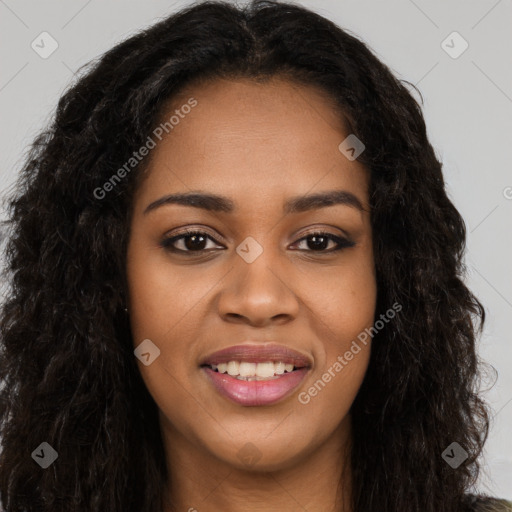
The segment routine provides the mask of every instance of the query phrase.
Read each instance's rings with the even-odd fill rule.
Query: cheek
[[[130,304],[130,323],[134,348],[149,338],[159,351],[158,356],[148,366],[137,360],[139,369],[147,388],[157,403],[161,404],[167,401],[185,403],[186,397],[180,396],[179,387],[172,384],[182,381],[186,378],[186,368],[189,363],[186,359],[189,353],[183,348],[191,335],[187,330],[193,327],[191,311],[198,300],[199,290],[194,291],[194,287],[187,283],[181,272],[171,272],[171,267],[165,260],[162,251],[134,242],[129,245],[127,255],[127,276]]]
[[[198,286],[187,277],[187,272],[174,272],[159,250],[146,250],[145,246],[133,244],[127,251],[127,276],[130,300],[130,322],[134,348],[148,338],[160,349],[159,355],[148,366],[137,360],[138,367],[146,387],[166,419],[177,426],[187,418],[203,414],[196,398],[191,395],[191,387],[187,385],[189,368],[194,363],[186,346],[194,335],[194,330],[198,324],[194,315],[200,308],[200,300],[204,293],[204,285]]]
[[[369,361],[370,347],[360,344],[360,350],[350,362],[343,359],[337,360],[337,355],[333,354],[328,358],[328,363],[317,371],[304,389],[298,394],[297,399],[300,408],[298,416],[308,423],[314,432],[313,437],[321,439],[326,437],[340,426],[349,416],[351,407],[363,381]]]
[[[377,292],[376,279],[372,253],[369,248],[365,248],[348,256],[343,264],[335,267],[328,267],[322,272],[318,272],[313,276],[302,280],[303,290],[301,294],[307,298],[309,308],[317,322],[316,330],[321,332],[321,338],[324,342],[324,354],[332,359],[348,350],[352,341],[373,324],[375,312]]]
[[[309,304],[313,313],[314,329],[318,333],[321,344],[315,354],[315,368],[307,384],[298,398],[309,418],[322,417],[320,428],[327,431],[334,427],[347,415],[365,376],[369,361],[371,345],[370,329],[374,323],[377,289],[372,255],[369,251],[358,255],[354,259],[342,267],[331,269],[323,277],[318,275],[314,282],[310,282]]]
[[[200,279],[197,278],[198,270],[192,266],[182,266],[177,270],[175,266],[171,265],[165,251],[152,247],[148,248],[134,244],[128,251],[127,276],[130,299],[130,317],[135,344],[146,338],[153,338],[162,341],[172,339],[177,340],[184,339],[178,334],[190,323],[196,309],[201,309],[201,300],[207,291],[215,285],[216,281],[213,273],[202,273]]]

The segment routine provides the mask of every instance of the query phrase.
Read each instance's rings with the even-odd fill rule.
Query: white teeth
[[[227,373],[231,376],[235,376],[239,375],[239,371],[240,363],[237,361],[229,361],[227,365]]]
[[[256,363],[242,362],[241,362],[239,366],[239,375],[243,377],[248,377],[255,376],[256,374]]]
[[[256,376],[261,377],[270,377],[274,376],[275,369],[274,364],[275,363],[269,362],[265,362],[263,363],[258,363],[256,366]],[[293,365],[292,368],[293,370]]]
[[[241,361],[237,361],[233,360],[226,363],[213,364],[209,366],[214,370],[218,370],[219,373],[226,373],[231,376],[236,377],[242,380],[262,380],[275,378],[286,373],[292,372],[294,368],[294,364],[286,364],[280,361],[275,363],[271,361],[256,363]]]
[[[281,362],[277,362],[279,363],[275,363],[275,374],[279,375],[284,374],[285,370],[285,364]]]

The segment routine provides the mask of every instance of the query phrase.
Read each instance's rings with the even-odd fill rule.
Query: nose
[[[277,265],[269,251],[264,251],[253,263],[248,263],[237,255],[234,268],[227,275],[217,303],[220,315],[226,321],[234,323],[244,323],[259,327],[287,323],[296,318],[299,310],[299,301],[294,291],[296,283],[290,282],[290,272],[285,272],[282,265]]]

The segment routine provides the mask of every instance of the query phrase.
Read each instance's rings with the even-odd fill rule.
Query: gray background
[[[479,484],[479,490],[512,499],[512,353],[510,342],[512,307],[512,280],[510,275],[512,220],[512,176],[509,165],[512,128],[512,0],[325,0],[300,2],[361,37],[398,76],[417,85],[425,99],[424,112],[431,140],[442,161],[450,195],[466,220],[468,231],[467,282],[487,308],[488,320],[479,347],[480,355],[497,369],[499,376],[495,386],[484,394],[494,408],[494,422],[483,461],[485,470]],[[77,69],[135,31],[186,5],[190,1],[92,0],[43,1],[39,0],[0,0],[0,110],[2,118],[0,140],[0,196],[8,192],[22,163],[28,144],[49,119],[61,94],[71,82]],[[49,57],[43,60],[30,46],[42,31],[48,31],[60,47]],[[468,49],[457,58],[450,57],[440,44],[455,30],[469,43]],[[461,41],[453,38],[446,40],[454,52],[462,48]]]

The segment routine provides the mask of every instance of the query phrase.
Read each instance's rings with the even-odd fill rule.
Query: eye
[[[306,241],[306,243],[311,249],[306,249],[307,252],[311,252],[332,253],[349,247],[353,247],[355,243],[345,238],[340,237],[328,232],[313,232],[315,233],[310,233],[306,236],[300,239],[298,242]],[[330,242],[335,243],[335,247],[328,250],[325,250],[329,243]]]
[[[176,253],[200,253],[212,250],[207,248],[208,241],[216,242],[214,238],[204,231],[190,230],[183,233],[163,239],[160,244],[166,250]],[[309,245],[310,249],[298,249],[307,252],[332,253],[356,245],[351,240],[326,232],[315,232],[306,235],[295,244],[305,241]],[[336,247],[326,250],[329,242],[334,243]],[[181,247],[176,246],[180,243]]]
[[[166,238],[159,244],[164,248],[172,252],[180,252],[184,253],[189,252],[198,252],[198,253],[209,250],[205,247],[209,240],[215,242],[215,241],[211,236],[204,232],[200,231],[194,231],[190,230],[172,237]],[[181,243],[181,248],[179,248],[174,244],[177,242]]]

